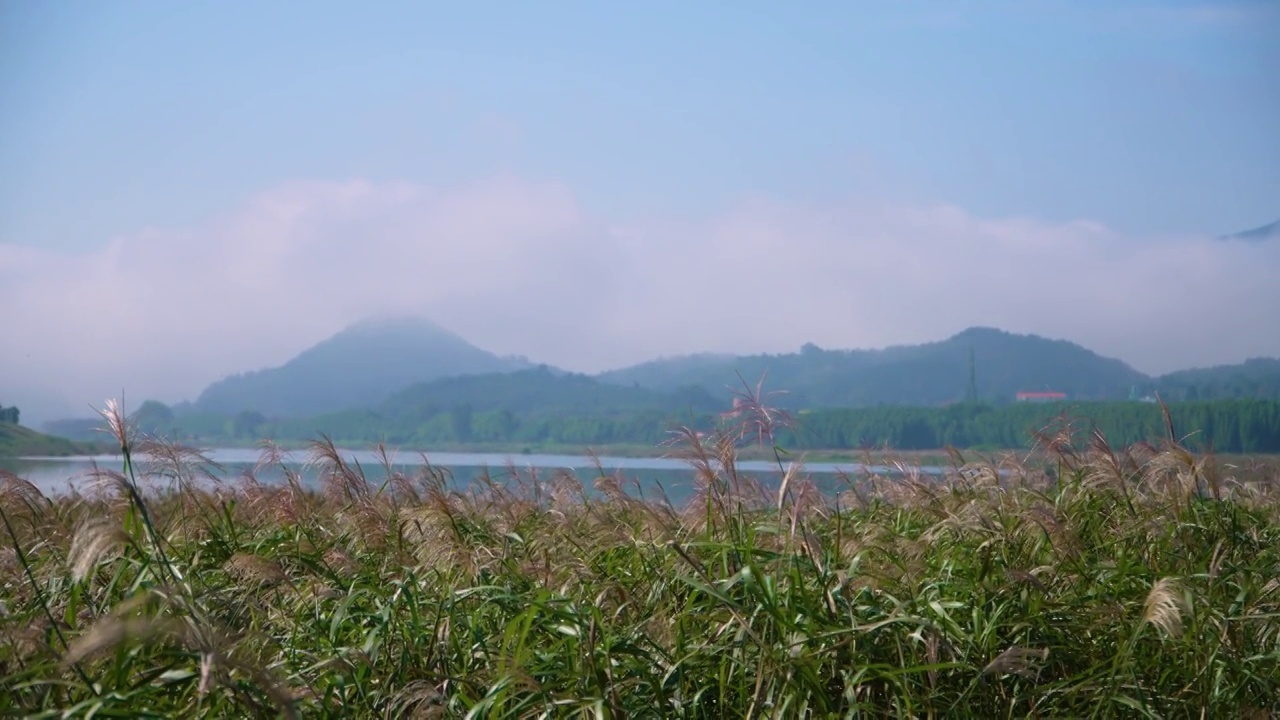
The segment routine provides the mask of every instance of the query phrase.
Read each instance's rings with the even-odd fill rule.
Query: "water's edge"
[[[442,452],[438,453],[392,453],[388,455],[393,470],[412,476],[427,466],[448,471],[460,485],[487,471],[495,480],[510,475],[512,470],[525,474],[535,473],[544,478],[555,472],[572,471],[583,483],[602,474],[620,474],[627,480],[634,480],[643,492],[647,487],[682,496],[681,488],[691,480],[692,468],[687,461],[670,457],[590,457],[585,455],[473,453]],[[123,456],[111,454],[52,458],[32,457],[0,460],[0,467],[32,483],[43,492],[56,495],[75,490],[84,490],[94,485],[93,474],[96,469],[120,470]],[[261,451],[247,448],[216,448],[201,453],[212,465],[202,468],[219,481],[231,483],[251,472],[262,483],[284,482],[280,467],[258,468]],[[901,472],[893,466],[856,463],[804,463],[801,457],[795,461],[806,475],[824,476],[824,485],[835,483],[839,476],[892,475]],[[342,460],[361,469],[373,483],[386,476],[382,457],[371,451],[340,449]],[[791,466],[787,463],[751,460],[735,463],[738,471],[777,478]],[[286,453],[282,461],[292,470],[300,474],[305,484],[314,484],[317,479],[315,468],[308,465],[306,453]],[[913,469],[923,475],[941,475],[946,469],[940,466],[921,466]],[[141,472],[150,466],[153,458],[135,456],[135,464]]]

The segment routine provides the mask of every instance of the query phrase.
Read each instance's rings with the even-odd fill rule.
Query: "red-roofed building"
[[[1019,402],[1049,402],[1065,400],[1067,396],[1064,392],[1048,391],[1032,391],[1030,392],[1018,392],[1015,399]]]

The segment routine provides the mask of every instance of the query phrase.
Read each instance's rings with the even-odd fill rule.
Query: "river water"
[[[394,469],[412,477],[427,465],[448,471],[455,485],[465,485],[486,471],[497,481],[509,476],[513,468],[527,478],[533,474],[545,479],[563,471],[571,471],[588,487],[599,472],[592,457],[574,455],[472,453],[441,453],[389,455]],[[91,489],[95,468],[120,471],[122,463],[119,455],[103,455],[60,458],[34,458],[0,459],[0,468],[29,481],[47,494],[58,495],[73,489]],[[608,474],[620,473],[628,483],[628,490],[648,494],[662,491],[675,503],[689,496],[694,476],[688,463],[675,458],[649,457],[641,458],[599,457],[600,467]],[[280,467],[257,468],[260,451],[246,448],[218,448],[203,453],[214,465],[206,468],[221,481],[234,482],[251,471],[263,483],[284,482]],[[836,491],[846,485],[840,474],[856,477],[871,473],[888,476],[897,470],[886,466],[868,466],[852,463],[804,463],[803,471],[821,487]],[[341,450],[342,458],[352,464],[359,463],[371,483],[378,484],[386,475],[381,459],[371,451]],[[777,463],[765,461],[742,461],[737,464],[739,472],[754,476],[767,485],[777,485],[782,475]],[[285,464],[301,475],[304,484],[315,485],[319,470],[306,464],[307,455],[299,451],[285,456]],[[941,474],[941,467],[920,467],[921,474]],[[147,458],[135,458],[135,467],[145,469]]]

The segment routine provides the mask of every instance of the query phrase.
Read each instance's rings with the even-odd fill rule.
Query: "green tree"
[[[260,412],[247,410],[239,412],[232,421],[232,434],[235,438],[244,439],[253,439],[257,437],[260,427],[265,424],[266,419]]]
[[[467,442],[471,440],[473,434],[472,432],[473,410],[471,404],[462,404],[453,407],[450,414],[452,423],[453,432],[456,439],[461,442]]]
[[[152,400],[146,400],[132,415],[131,419],[135,427],[144,432],[155,434],[161,434],[171,432],[175,427],[175,416],[172,410],[165,404]]]

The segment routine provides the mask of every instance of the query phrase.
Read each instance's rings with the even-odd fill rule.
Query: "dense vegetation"
[[[736,373],[752,379],[766,375],[773,387],[787,387],[788,393],[776,402],[785,407],[859,407],[881,405],[932,406],[966,399],[972,358],[978,395],[992,402],[1010,402],[1019,390],[1059,390],[1078,400],[1124,399],[1135,386],[1143,385],[1151,379],[1118,360],[1102,357],[1074,343],[1009,333],[987,328],[972,328],[943,341],[875,350],[830,350],[807,344],[799,353],[734,357],[660,360],[600,375],[602,381],[664,389],[694,385],[726,398],[734,388]]]
[[[445,446],[600,447],[611,445],[654,445],[663,441],[674,427],[685,425],[704,431],[712,428],[719,417],[718,403],[697,389],[667,396],[638,388],[608,387],[581,376],[560,375],[550,382],[523,383],[548,372],[537,370],[499,376],[510,392],[494,395],[480,405],[446,403],[471,397],[432,392],[429,384],[397,395],[376,411],[357,411],[303,419],[270,420],[259,414],[177,416],[163,404],[147,401],[130,418],[138,427],[150,433],[204,443],[251,443],[264,436],[279,441],[308,441],[321,432],[346,445],[379,443],[422,448]],[[989,405],[964,403],[938,408],[887,407],[852,409],[817,409],[796,413],[794,427],[781,432],[780,442],[796,450],[855,450],[887,447],[898,450],[934,450],[948,446],[972,449],[1009,449],[1027,447],[1035,433],[1066,415],[1083,428],[1097,427],[1117,443],[1129,444],[1164,433],[1165,421],[1159,404],[1139,402]],[[1280,453],[1280,401],[1227,400],[1168,404],[1177,437],[1190,447],[1227,453]],[[102,438],[99,421],[86,421],[73,437]],[[662,408],[683,403],[682,412]],[[449,382],[441,385],[448,388],[466,387]]]
[[[858,448],[887,446],[900,450],[934,449],[949,446],[964,448],[1016,448],[1026,446],[1035,433],[1064,415],[1086,428],[1095,427],[1115,443],[1128,445],[1162,434],[1167,424],[1160,404],[1136,402],[1070,404],[1021,404],[998,407],[959,404],[944,408],[907,408],[897,407],[817,410],[800,416],[796,430],[783,436],[783,443],[796,448]],[[1209,402],[1174,403],[1167,406],[1177,437],[1191,447],[1230,453],[1280,453],[1280,402],[1257,400],[1225,400]]]
[[[1235,365],[1179,371],[1161,377],[1155,385],[1164,398],[1177,401],[1189,401],[1236,398],[1280,400],[1280,359],[1268,358],[1257,358]]]
[[[58,457],[92,453],[99,449],[95,444],[72,441],[62,437],[46,435],[14,423],[0,422],[0,458],[28,456]]]
[[[1157,377],[1146,376],[1118,360],[1106,358],[1073,343],[973,327],[941,342],[873,350],[827,350],[808,344],[799,353],[744,356],[701,355],[663,359],[599,375],[602,381],[660,389],[694,385],[723,398],[732,392],[737,372],[752,379],[767,374],[771,385],[789,390],[777,403],[790,409],[875,406],[879,405],[936,406],[969,399],[970,369],[974,380],[972,389],[982,401],[995,405],[1009,404],[1020,391],[1051,390],[1063,392],[1074,401],[1121,400],[1158,394],[1169,400],[1260,399],[1280,400],[1280,359],[1258,358],[1236,365],[1180,371]]]
[[[585,375],[552,371],[544,366],[522,371],[449,378],[413,386],[395,394],[374,409],[382,417],[415,420],[430,417],[445,409],[465,406],[478,413],[506,411],[516,415],[574,416],[627,413],[650,410],[669,412],[679,410],[711,413],[722,409],[726,403],[699,387],[678,388],[664,392],[633,386],[621,386],[603,383]]]
[[[1171,402],[1201,402],[1227,399],[1280,400],[1280,360],[1256,359],[1237,365],[1182,371],[1154,379],[1072,343],[975,327],[940,342],[875,350],[826,350],[807,344],[799,353],[755,356],[705,355],[663,359],[590,377],[489,354],[424,319],[400,318],[359,322],[277,368],[232,377],[210,385],[195,403],[181,403],[163,411],[174,416],[141,424],[202,442],[249,442],[265,433],[283,440],[312,438],[320,429],[348,441],[386,440],[394,443],[567,445],[657,442],[673,420],[704,424],[731,400],[741,378],[767,378],[771,387],[787,387],[775,404],[792,411],[891,406],[935,408],[962,403],[998,407],[1011,404],[1018,391],[1050,389],[1065,392],[1071,403],[1149,399],[1156,394]],[[1022,446],[1028,428],[1016,423],[997,431],[949,432],[945,425],[930,433],[940,438],[973,436],[976,446]],[[97,421],[74,419],[44,423],[44,431],[73,439],[97,439]],[[887,427],[870,429],[869,436],[889,437],[898,435]],[[845,428],[831,434],[860,437],[869,433]]]
[[[1114,452],[1099,438],[1079,450],[1047,437],[1057,456],[1046,468],[964,461],[941,483],[875,477],[852,480],[841,496],[824,496],[795,468],[783,478],[753,478],[736,471],[734,448],[748,435],[770,443],[778,416],[748,403],[732,425],[704,444],[691,433],[680,448],[701,491],[684,508],[636,498],[623,478],[600,476],[587,488],[578,478],[503,477],[455,488],[439,470],[367,477],[326,443],[312,448],[319,485],[264,486],[248,478],[235,488],[200,485],[202,458],[180,448],[142,444],[135,477],[132,442],[118,411],[107,415],[126,452],[124,472],[102,471],[105,493],[49,499],[18,478],[4,477],[0,497],[8,554],[0,564],[0,596],[6,611],[0,642],[0,710],[8,714],[197,717],[532,717],[1268,717],[1280,710],[1280,509],[1276,477],[1220,467],[1173,444]],[[148,477],[170,484],[171,492],[143,497]],[[264,464],[282,460],[268,447]]]

